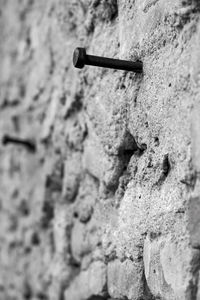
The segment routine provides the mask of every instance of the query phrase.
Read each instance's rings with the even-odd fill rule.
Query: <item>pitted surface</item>
[[[2,0],[0,4],[0,59],[1,63],[0,86],[0,139],[7,134],[24,140],[31,139],[36,145],[36,152],[27,151],[27,147],[10,143],[0,148],[0,299],[13,300],[17,299],[84,300],[106,299],[129,300],[196,300],[200,299],[199,283],[200,216],[199,150],[200,132],[200,84],[199,45],[200,39],[199,2],[195,0],[137,0],[133,1],[99,0],[92,1],[62,0],[43,0],[23,1]],[[81,70],[74,69],[72,61],[73,52],[76,47],[85,47],[89,54],[143,62],[144,70],[142,74],[86,66]]]

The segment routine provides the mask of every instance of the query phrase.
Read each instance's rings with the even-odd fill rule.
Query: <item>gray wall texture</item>
[[[8,143],[0,146],[0,300],[92,300],[96,299],[143,300],[200,300],[200,63],[200,0],[0,0],[0,138],[5,141],[5,135],[34,141],[36,149],[27,144],[20,145]],[[72,53],[76,46],[85,47],[90,54],[144,62],[144,74],[91,67],[86,67],[82,70],[75,69],[72,64]]]

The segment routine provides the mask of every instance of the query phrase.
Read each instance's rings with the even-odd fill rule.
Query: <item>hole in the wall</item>
[[[185,208],[180,208],[176,211],[174,212],[177,214],[185,214],[186,210],[185,212]]]
[[[119,88],[122,90],[126,89],[126,87],[124,83],[122,83]]]
[[[118,162],[117,162],[115,170],[113,174],[114,174],[110,179],[110,180],[106,182],[104,180],[102,186],[104,191],[104,195],[107,197],[112,197],[118,188],[118,187],[121,188],[120,181],[122,177],[127,175],[127,168],[131,157],[135,152],[137,150],[137,146],[134,139],[130,133],[127,133],[124,137],[123,141],[118,149],[118,153],[117,158]]]
[[[167,41],[164,39],[163,42],[163,46],[165,46]]]
[[[147,150],[147,145],[144,143],[142,143],[142,144],[138,146],[138,154],[140,155],[144,154],[142,153]]]
[[[156,147],[158,147],[160,143],[159,138],[157,137],[154,138],[154,143]]]
[[[137,143],[136,143],[135,139],[131,133],[127,130],[125,133],[122,145],[121,146],[119,149],[119,156],[122,155],[128,156],[132,156],[138,149]]]
[[[39,236],[37,232],[35,232],[32,234],[31,241],[32,245],[35,245],[36,246],[40,244],[40,240]]]
[[[74,214],[74,218],[78,218],[79,214],[78,216],[78,212],[74,212],[73,216]]]
[[[161,233],[159,232],[150,232],[149,236],[151,241],[155,240],[156,239],[161,236]]]
[[[102,246],[102,242],[100,241],[97,242],[97,247],[101,247]]]
[[[124,192],[129,181],[130,176],[128,167],[129,165],[130,160],[133,155],[137,155],[138,156],[142,155],[143,151],[146,150],[146,144],[141,144],[143,145],[138,146],[134,138],[130,133],[131,132],[127,131],[122,144],[119,150],[118,156],[122,163],[122,168],[120,168],[118,175],[116,178],[115,182],[111,188],[111,186],[107,186],[107,190],[110,189],[107,192],[115,193],[117,190],[117,195],[119,201],[123,196]],[[136,174],[137,170],[137,166],[134,171]],[[118,206],[119,202],[118,201],[116,205]]]
[[[125,165],[123,169],[123,171],[124,173],[127,169],[127,165]]]
[[[164,175],[167,176],[170,170],[170,166],[169,157],[167,153],[166,155],[164,155],[162,166],[162,170]]]
[[[153,166],[152,158],[153,157],[149,156],[149,161],[147,167],[148,168],[152,168]]]

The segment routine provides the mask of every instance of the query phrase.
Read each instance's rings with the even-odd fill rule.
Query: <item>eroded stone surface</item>
[[[187,298],[188,291],[192,280],[192,276],[187,270],[191,268],[193,256],[195,257],[196,254],[189,250],[187,246],[184,241],[178,240],[169,236],[167,237],[160,237],[153,238],[147,237],[144,244],[144,258],[145,274],[149,288],[156,297],[158,297],[162,294],[165,299],[182,299]]]
[[[70,288],[65,291],[65,300],[71,300],[75,299],[78,300],[85,299],[89,299],[96,296],[106,296],[105,288],[106,286],[106,270],[105,266],[102,262],[98,261],[96,261],[91,264],[88,270],[84,271],[78,276],[76,278]]]
[[[140,263],[137,263],[130,260],[126,260],[123,262],[119,262],[121,261],[117,259],[108,263],[108,291],[110,296],[114,298],[121,299],[125,298],[126,297],[129,299],[138,299],[142,296],[143,292],[143,280],[142,282],[143,269]]]
[[[199,298],[199,207],[200,183],[199,178],[200,158],[199,76],[200,72],[199,57],[200,26],[199,19],[200,6],[198,1],[184,0],[138,0],[134,1],[98,0],[79,1],[75,0],[44,0],[22,1],[2,0],[0,4],[0,58],[1,62],[0,87],[0,139],[6,134],[18,137],[35,139],[37,152],[31,154],[25,147],[13,144],[0,147],[0,299],[10,299],[91,300],[95,299],[146,300],[157,298],[164,300],[193,300]],[[143,75],[88,66],[81,70],[73,69],[72,60],[73,49],[78,46],[86,47],[88,53],[103,56],[142,61],[144,68]]]

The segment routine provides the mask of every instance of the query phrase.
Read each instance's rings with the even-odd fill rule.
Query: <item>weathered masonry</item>
[[[67,0],[0,0],[0,7],[0,232],[0,300],[107,300],[200,300],[200,75],[200,2],[196,0]],[[86,48],[87,53],[98,56],[143,63],[143,73],[86,66],[80,70],[74,68],[72,61],[73,52],[76,47]]]

